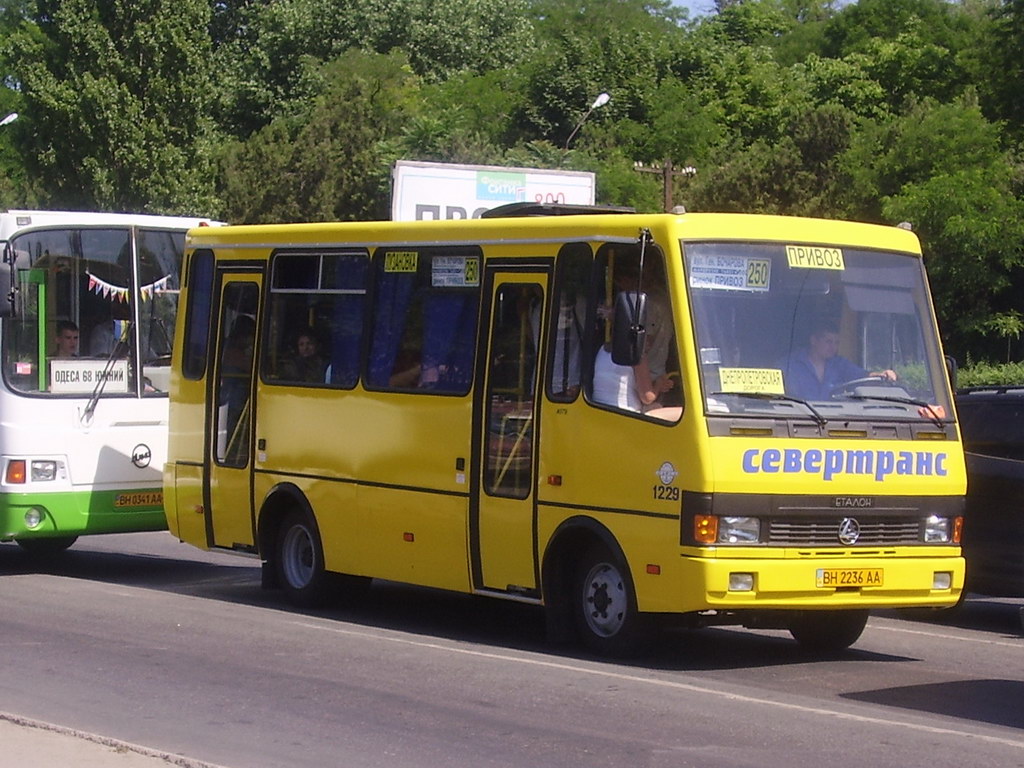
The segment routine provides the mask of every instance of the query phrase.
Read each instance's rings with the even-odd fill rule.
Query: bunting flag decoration
[[[109,300],[123,303],[128,301],[130,292],[127,287],[117,286],[107,282],[86,271],[89,280],[88,284],[89,290]],[[166,276],[152,283],[141,287],[140,291],[143,301],[149,301],[154,294],[166,290],[170,276]]]

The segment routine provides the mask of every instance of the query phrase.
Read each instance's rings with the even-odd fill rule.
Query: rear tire
[[[74,544],[77,540],[78,536],[69,536],[65,537],[41,538],[16,539],[16,542],[23,551],[34,556],[46,557],[58,554],[66,550]]]
[[[629,655],[638,650],[641,628],[634,590],[627,566],[604,546],[594,546],[578,562],[573,585],[572,611],[578,635],[587,648],[600,655],[618,657]]]
[[[869,610],[828,610],[824,611],[800,611],[789,623],[788,628],[792,636],[803,648],[816,653],[834,653],[845,649],[854,644],[860,637],[866,625],[869,615]]]
[[[284,590],[289,601],[295,605],[304,608],[317,608],[325,605],[331,594],[331,584],[324,566],[324,553],[318,530],[311,516],[304,512],[297,511],[287,514],[280,527],[277,542],[277,556],[276,560],[278,583]]]

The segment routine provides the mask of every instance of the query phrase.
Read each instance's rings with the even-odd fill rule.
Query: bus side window
[[[198,250],[192,256],[189,266],[187,287],[188,291],[184,348],[182,366],[183,375],[189,379],[196,380],[202,378],[206,371],[208,354],[214,277],[214,257],[211,250]]]
[[[600,247],[597,254],[596,293],[597,338],[595,342],[590,394],[594,403],[663,420],[677,421],[681,414],[681,398],[678,388],[678,356],[663,257],[657,247],[646,247],[641,268],[639,245],[608,245]],[[639,289],[646,297],[642,321],[645,332],[644,350],[640,362],[635,366],[619,365],[613,360],[611,352],[611,330],[616,300],[620,293],[635,293]]]
[[[370,347],[365,384],[373,389],[455,394],[466,394],[471,386],[478,320],[480,268],[483,260],[479,248],[472,246],[453,247],[380,248],[375,258],[375,278]]]
[[[582,373],[582,355],[587,319],[587,289],[590,284],[593,261],[590,247],[584,243],[571,243],[561,249],[556,269],[553,309],[551,319],[551,340],[548,363],[547,389],[549,399],[566,403],[575,400],[579,393]]]
[[[369,259],[364,251],[353,252],[297,253],[280,253],[275,256],[269,305],[270,315],[269,352],[264,359],[263,377],[270,382],[315,384],[350,389],[358,382],[360,353],[362,344]]]

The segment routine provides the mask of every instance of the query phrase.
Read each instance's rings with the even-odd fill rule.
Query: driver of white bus
[[[892,381],[896,380],[897,374],[890,369],[870,373],[839,354],[839,328],[833,320],[820,319],[813,324],[807,347],[796,349],[781,362],[786,394],[808,400],[828,400],[834,391],[844,383],[869,376]]]
[[[80,331],[77,324],[69,320],[62,320],[57,322],[55,339],[56,347],[55,357],[59,358],[72,358],[78,356]]]

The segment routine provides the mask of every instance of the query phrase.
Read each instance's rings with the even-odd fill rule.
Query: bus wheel
[[[304,608],[320,607],[327,601],[329,589],[328,575],[325,570],[323,550],[319,535],[309,515],[302,512],[292,512],[285,517],[279,530],[277,555],[278,581],[283,588],[290,602]]]
[[[639,618],[627,567],[604,547],[594,547],[579,561],[574,586],[573,611],[578,632],[584,644],[591,650],[602,655],[622,656],[636,650]]]
[[[857,641],[865,628],[869,614],[869,610],[829,610],[825,611],[801,611],[790,621],[788,628],[791,634],[802,647],[815,652],[836,652],[847,648]]]
[[[66,537],[16,539],[17,544],[27,553],[37,556],[48,556],[57,554],[66,550],[76,542],[78,536],[70,536]]]

